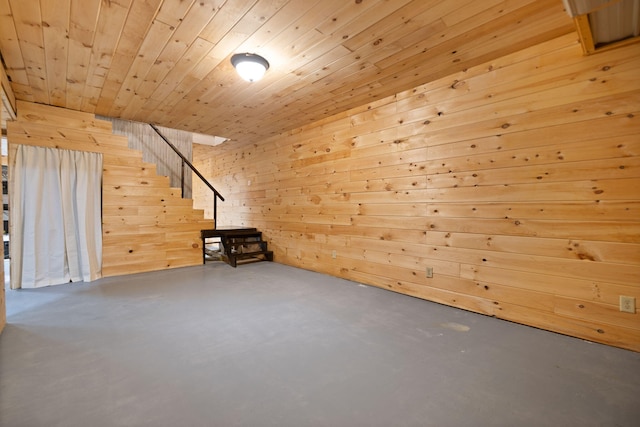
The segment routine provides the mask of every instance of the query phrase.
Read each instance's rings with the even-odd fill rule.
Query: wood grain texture
[[[114,134],[128,137],[128,147],[143,152],[143,162],[155,164],[158,175],[169,177],[170,186],[176,188],[181,188],[182,182],[182,162],[180,158],[157,134],[148,124],[97,116],[111,122]],[[159,127],[163,135],[191,162],[192,156],[192,144],[193,138],[192,133],[178,130]],[[191,184],[192,178],[189,167],[185,165],[184,178],[184,198],[191,198]]]
[[[15,96],[12,89],[5,71],[3,67],[0,67],[0,119],[1,129],[6,129],[6,121],[15,119],[16,107],[15,105],[16,101]]]
[[[584,58],[574,33],[502,57],[284,133],[260,143],[224,144],[214,147],[194,146],[194,161],[228,198],[220,207],[219,223],[260,227],[279,262],[329,274],[493,316],[602,343],[640,351],[640,317],[618,311],[620,294],[640,298],[640,88],[636,75],[640,65],[640,44],[630,45]],[[208,211],[211,196],[197,183],[193,183],[196,205]],[[426,278],[425,267],[434,268],[434,278]]]
[[[0,47],[16,98],[112,117],[156,124],[171,128],[220,136],[244,142],[257,142],[286,130],[291,130],[494,59],[573,31],[574,25],[558,0],[449,0],[445,2],[430,0],[113,0],[0,0]],[[251,51],[265,56],[271,65],[264,79],[251,85],[239,79],[230,63],[231,55]]]
[[[180,189],[172,188],[168,177],[158,175],[156,165],[144,161],[142,152],[129,148],[127,137],[112,134],[110,122],[97,119],[91,114],[18,101],[18,121],[8,123],[8,138],[12,152],[18,144],[34,145],[64,149],[103,153],[103,191],[102,195],[103,259],[102,274],[106,277],[192,265],[200,265],[202,261],[200,230],[214,226],[211,220],[205,220],[203,210],[193,210],[191,199],[181,199]]]

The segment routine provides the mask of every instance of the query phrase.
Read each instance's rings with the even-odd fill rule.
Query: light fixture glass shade
[[[251,82],[259,81],[262,78],[269,67],[269,63],[262,57],[256,54],[243,53],[239,54],[236,54],[231,57],[231,62],[242,79]]]

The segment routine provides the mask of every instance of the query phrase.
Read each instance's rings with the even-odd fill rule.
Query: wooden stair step
[[[252,252],[246,253],[242,253],[222,254],[221,257],[223,261],[224,261],[233,267],[237,267],[238,261],[245,260],[255,259],[256,261],[263,260],[258,257],[264,256],[266,261],[273,261],[273,251],[267,250]]]
[[[254,259],[272,261],[274,252],[267,249],[267,242],[262,239],[262,233],[255,228],[247,227],[237,227],[230,226],[201,230],[201,235],[203,242],[203,264],[208,259],[216,259],[215,255],[218,254],[221,259],[233,267],[237,266],[238,261]],[[207,239],[215,239],[219,241],[209,243],[218,243],[220,251],[211,251],[206,249]]]
[[[223,237],[232,236],[240,236],[252,234],[257,232],[257,228],[218,228],[216,229],[211,229],[201,230],[201,234],[203,238]]]

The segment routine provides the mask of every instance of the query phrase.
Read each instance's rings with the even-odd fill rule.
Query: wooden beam
[[[14,94],[9,80],[5,71],[4,67],[0,67],[0,85],[2,89],[2,101],[4,109],[8,114],[10,116],[7,118],[3,118],[3,120],[12,119],[10,120],[15,120],[16,116],[16,99]]]
[[[595,52],[595,46],[591,29],[589,22],[588,15],[577,15],[574,19],[577,31],[582,45],[583,51],[585,55],[589,55]]]

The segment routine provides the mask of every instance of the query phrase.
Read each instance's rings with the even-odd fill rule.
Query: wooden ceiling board
[[[126,106],[130,104],[134,98],[138,88],[147,72],[155,62],[165,44],[166,44],[173,33],[173,27],[158,20],[154,20],[145,38],[140,47],[140,51],[146,53],[135,55],[128,70],[126,75],[123,80],[123,84],[119,87],[118,92],[112,102],[108,113],[102,113],[106,116],[117,117],[121,116]],[[101,109],[106,107],[100,105]]]
[[[66,82],[66,103],[65,107],[74,110],[81,110],[83,101],[84,86],[87,79],[88,69],[86,65],[91,61],[92,46],[99,14],[101,0],[72,0],[70,8],[69,27],[69,45]]]
[[[561,0],[447,0],[0,0],[0,47],[15,96],[22,100],[39,102],[107,116],[159,124],[163,126],[254,143],[279,132],[288,131],[433,80],[574,31],[573,22],[565,12]],[[261,53],[271,64],[263,80],[251,84],[240,79],[230,63],[230,57],[237,52]]]
[[[49,96],[47,84],[46,65],[44,50],[44,41],[43,37],[41,12],[39,3],[27,2],[21,2],[17,0],[10,0],[10,6],[13,11],[14,23],[19,44],[31,94],[36,102],[49,103]],[[12,81],[13,79],[12,75],[8,74]]]
[[[91,53],[90,60],[86,65],[88,69],[86,79],[83,90],[81,110],[87,112],[95,112],[98,101],[115,54],[117,54],[116,47],[120,38],[132,0],[109,0],[101,3],[95,32],[91,47]]]
[[[518,11],[518,22],[512,22],[501,17],[488,21],[486,25],[493,25],[497,28],[507,27],[511,43],[500,51],[495,51],[506,45],[502,41],[496,40],[493,31],[475,31],[454,33],[453,38],[448,29],[438,33],[417,45],[403,50],[401,54],[390,58],[385,58],[375,64],[383,71],[377,76],[377,81],[381,83],[380,90],[369,93],[368,87],[347,87],[341,86],[332,90],[333,95],[338,95],[347,90],[352,96],[357,96],[363,102],[367,102],[367,98],[372,95],[377,98],[392,94],[387,89],[398,84],[399,79],[404,79],[400,85],[409,88],[450,74],[453,68],[465,69],[494,58],[502,56],[501,51],[511,51],[512,46],[538,44],[528,38],[533,37],[537,40],[543,40],[549,37],[549,34],[538,35],[538,31],[544,31],[547,25],[542,19],[538,20],[536,15],[532,15],[533,11],[528,7]],[[424,67],[426,57],[436,59],[429,62],[432,66]],[[414,55],[401,59],[409,51],[414,51]],[[534,22],[533,28],[527,25],[529,21]],[[556,28],[557,23],[553,22],[551,28]],[[341,109],[342,105],[337,103],[336,108]],[[445,40],[436,44],[437,40]]]
[[[10,71],[14,84],[28,85],[28,78],[21,53],[20,46],[13,18],[10,11],[9,0],[0,0],[0,45],[2,49],[3,58],[8,69],[10,63],[13,67]]]
[[[183,1],[163,1],[158,13],[156,19],[164,23],[169,25],[175,29],[183,20],[187,13],[195,2],[197,0],[185,0]]]
[[[153,18],[157,13],[161,0],[146,0],[133,2],[125,21],[119,41],[105,80],[101,95],[95,110],[97,114],[105,115],[117,94],[124,81],[122,77],[126,75],[141,48],[146,36],[150,32],[150,28],[153,23]],[[148,26],[143,24],[148,22]]]
[[[334,49],[332,45],[319,43],[323,38],[321,33],[308,22],[297,20],[284,31],[266,44],[262,51],[277,51],[271,46],[281,46],[287,43],[287,40],[295,40],[295,44],[290,44],[290,48],[274,59],[274,56],[269,56],[272,70],[262,83],[262,88],[257,91],[255,87],[245,85],[245,88],[226,98],[226,102],[241,102],[242,99],[265,96],[272,96],[276,93],[278,98],[286,97],[288,93],[293,92],[295,86],[305,86],[307,82],[298,83],[298,85],[293,85],[289,74],[293,74],[298,77],[303,77],[298,67],[321,57],[324,64],[329,60],[326,49]],[[210,103],[215,100],[220,93],[214,86],[211,90],[199,95],[199,98],[206,98]],[[325,16],[330,17],[332,11],[344,1],[337,1],[332,3],[328,2],[323,8]],[[311,10],[305,16],[322,16],[319,10]],[[341,53],[339,57],[343,57],[350,52],[338,44]],[[294,33],[306,28],[313,28],[302,35],[298,36]]]
[[[51,104],[57,106],[66,106],[66,74],[68,58],[69,40],[69,32],[70,0],[41,0],[41,9],[42,15],[44,47],[46,70]]]

